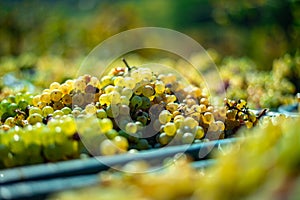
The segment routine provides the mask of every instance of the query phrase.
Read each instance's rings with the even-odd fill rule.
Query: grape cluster
[[[114,68],[99,80],[96,76],[84,75],[72,80],[68,80],[61,84],[54,81],[48,89],[44,89],[42,93],[34,96],[28,93],[22,94],[7,98],[0,103],[1,113],[1,126],[0,135],[3,139],[6,150],[0,160],[5,167],[14,166],[6,160],[19,155],[13,151],[9,141],[23,141],[23,146],[19,152],[25,151],[32,143],[40,147],[39,153],[40,161],[54,161],[76,157],[83,152],[88,153],[80,140],[89,138],[93,143],[87,147],[92,155],[113,155],[119,153],[162,147],[168,145],[188,144],[220,139],[231,136],[242,126],[250,128],[256,124],[257,119],[255,115],[249,111],[244,100],[235,101],[226,99],[224,106],[218,107],[211,104],[206,89],[187,84],[173,74],[156,74],[148,68],[130,67],[124,59],[125,67]],[[66,146],[77,148],[71,153],[66,155],[60,152]],[[30,130],[37,130],[39,136],[26,140],[31,135]],[[17,163],[16,165],[28,164],[32,163],[24,155],[23,163]],[[42,143],[44,135],[48,135],[50,143],[46,144]],[[46,153],[48,148],[52,148],[53,158]],[[61,139],[63,141],[56,141],[56,137]],[[76,126],[77,122],[81,125]]]
[[[224,59],[223,64],[220,68],[220,72],[225,84],[227,97],[230,98],[246,99],[249,104],[252,108],[268,108],[275,109],[282,105],[290,104],[293,103],[295,92],[299,89],[298,82],[300,76],[298,74],[297,69],[299,69],[298,57],[297,55],[293,58],[288,55],[284,56],[284,57],[274,61],[272,70],[267,72],[258,70],[256,65],[251,60],[244,58],[236,59],[230,58]]]

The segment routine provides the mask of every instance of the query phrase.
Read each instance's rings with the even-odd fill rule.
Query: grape
[[[164,128],[164,132],[169,136],[174,136],[176,132],[176,127],[174,123],[170,122],[169,122],[165,124]]]
[[[118,106],[120,105],[111,105],[107,107],[106,110],[107,116],[111,118],[116,118],[118,117],[120,113],[119,112],[119,108]]]
[[[78,91],[84,91],[86,87],[86,84],[84,80],[78,79],[74,81],[74,89]]]
[[[52,106],[54,110],[60,110],[65,106],[61,103],[63,102],[57,101],[59,102],[54,102]]]
[[[131,122],[130,122],[126,124],[125,129],[126,133],[131,134],[135,134],[137,131],[137,125],[135,123]]]
[[[163,133],[160,134],[158,140],[158,142],[162,145],[166,145],[171,141],[172,137],[168,136],[167,134],[163,132]]]
[[[133,92],[132,89],[125,87],[124,89],[123,87],[121,94],[123,95],[121,96],[126,96],[128,99],[131,98],[132,94],[133,96]]]
[[[123,77],[119,76],[115,78],[114,81],[114,85],[122,87],[126,86],[125,85],[125,81]]]
[[[121,115],[129,115],[130,114],[130,110],[129,106],[125,105],[121,105],[119,109],[121,110],[119,111]]]
[[[101,87],[104,87],[112,83],[111,78],[110,76],[103,76],[101,79],[100,83]]]
[[[153,96],[155,92],[155,90],[149,85],[145,85],[142,90],[142,94],[147,97]]]
[[[139,107],[144,110],[145,110],[149,108],[150,108],[151,104],[151,102],[149,98],[143,96],[142,98],[141,96],[142,100],[142,105]]]
[[[27,101],[22,99],[22,101],[21,99],[18,103],[18,108],[24,111],[27,107],[29,104]]]
[[[194,140],[194,135],[191,133],[187,132],[183,134],[182,139],[182,143],[185,144],[191,144]]]
[[[204,137],[205,133],[203,127],[199,126],[196,126],[194,130],[195,137],[196,139],[200,139]]]
[[[108,105],[110,104],[110,102],[109,95],[107,94],[103,94],[99,97],[99,101],[101,105],[106,105],[104,104]]]
[[[94,114],[97,112],[97,107],[96,109],[95,105],[91,104],[88,104],[85,108],[86,113],[89,114],[93,115]]]
[[[136,95],[132,97],[130,101],[131,106],[136,109],[137,108],[141,106],[143,102],[143,99],[139,96]]]
[[[172,115],[169,111],[165,110],[163,110],[159,115],[159,120],[161,124],[166,124],[166,123],[171,121],[172,117]]]
[[[11,116],[15,116],[16,114],[16,110],[18,109],[18,105],[16,103],[12,103],[7,107],[7,111]]]
[[[72,99],[72,101],[73,105],[82,106],[84,103],[84,95],[81,93],[77,93],[79,94],[75,94]]]
[[[50,103],[51,101],[50,93],[46,92],[43,92],[40,97],[41,102],[46,103]]]
[[[53,113],[54,111],[54,109],[50,106],[45,106],[42,110],[42,114],[44,117],[48,116],[48,115]]]
[[[43,120],[43,118],[41,114],[37,113],[33,113],[32,115],[31,113],[27,119],[28,123],[33,125],[34,124],[39,123],[37,122],[42,122]]]
[[[116,146],[122,150],[128,151],[127,150],[129,145],[127,139],[125,137],[119,136],[117,136],[113,138],[113,142]]]
[[[55,82],[51,83],[49,88],[51,91],[55,89],[59,89],[60,85],[58,82]]]
[[[53,101],[58,102],[61,98],[63,94],[60,90],[56,89],[54,89],[50,94],[50,99]]]
[[[61,110],[55,110],[53,113],[53,117],[62,116],[64,115],[64,112]]]
[[[71,108],[67,107],[63,107],[61,110],[64,114],[65,115],[71,114],[72,111]]]
[[[211,124],[213,122],[214,118],[211,112],[208,112],[204,113],[204,114],[202,118],[203,122],[206,124]]]
[[[185,125],[183,126],[187,126],[191,128],[192,129],[198,125],[198,122],[191,117],[186,117],[184,120],[183,124]]]
[[[113,125],[112,121],[108,118],[104,118],[99,120],[99,125],[102,133],[105,133],[111,130],[112,128],[113,130]]]
[[[125,77],[124,80],[124,87],[126,87],[132,90],[133,89],[135,88],[136,83],[134,79],[130,77]]]
[[[158,80],[155,84],[155,88],[154,88],[156,93],[160,94],[164,93],[165,89],[165,86],[163,82],[159,81]]]
[[[129,105],[130,103],[130,99],[129,98],[125,96],[121,96],[120,99],[120,103],[124,105]]]
[[[72,99],[71,95],[67,94],[65,94],[62,98],[62,102],[66,105],[71,105],[72,103]]]
[[[100,119],[107,118],[107,115],[104,109],[98,109],[96,112],[97,119],[98,118]]]
[[[29,115],[31,115],[35,113],[42,115],[42,110],[37,107],[30,107],[29,111]]]
[[[114,129],[112,129],[105,133],[105,135],[106,135],[108,139],[112,139],[116,137],[117,135],[118,137],[118,132]]]
[[[62,93],[63,95],[68,94],[71,90],[70,86],[68,84],[64,83],[65,84],[60,85],[59,89]]]
[[[100,153],[103,155],[112,155],[116,154],[118,150],[116,146],[113,142],[107,139],[105,139],[105,140],[101,142],[100,147]]]

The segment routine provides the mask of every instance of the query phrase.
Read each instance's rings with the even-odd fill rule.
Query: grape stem
[[[122,60],[130,72],[131,69],[127,62],[125,58],[122,58]]]

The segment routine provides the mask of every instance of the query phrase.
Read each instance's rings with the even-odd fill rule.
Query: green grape
[[[165,110],[163,110],[159,115],[159,120],[161,124],[165,124],[171,121],[172,117],[172,115],[169,111]]]
[[[112,139],[116,137],[117,135],[118,137],[118,132],[114,129],[112,129],[108,131],[104,134],[106,135],[108,139]]]
[[[91,115],[96,114],[97,110],[98,109],[94,106],[96,105],[91,104],[87,104],[89,105],[86,105],[85,109],[86,113]]]
[[[113,142],[116,146],[117,147],[121,149],[122,150],[123,150],[127,151],[128,149],[129,144],[127,139],[125,137],[119,136],[115,136],[117,137],[114,137],[112,141],[113,141]]]
[[[102,88],[110,84],[112,84],[111,76],[103,76],[101,79],[100,84]]]
[[[172,137],[171,137],[164,132],[163,131],[160,135],[159,133],[158,142],[162,145],[167,145],[172,139]]]
[[[211,112],[207,112],[203,114],[205,115],[202,116],[202,121],[206,124],[211,124],[214,120],[213,114]]]
[[[64,114],[65,113],[61,110],[55,110],[53,113],[53,117],[63,116]]]
[[[136,146],[138,150],[145,150],[151,148],[151,147],[146,139],[139,139],[137,145]]]
[[[164,125],[164,129],[163,129],[166,134],[166,135],[170,136],[174,136],[176,132],[176,127],[174,123],[170,122],[169,122]]]
[[[49,88],[50,90],[59,89],[60,85],[58,82],[54,82],[52,83],[51,83]]]
[[[102,141],[100,145],[100,153],[103,155],[113,155],[117,153],[118,151],[118,149],[111,140],[106,139]]]
[[[150,99],[144,96],[140,98],[142,98],[142,105],[139,107],[144,110],[145,110],[149,108],[150,108],[151,104],[151,103]]]
[[[110,101],[109,96],[108,94],[103,94],[99,97],[99,101],[101,105],[106,105],[104,104],[109,105],[110,105]]]
[[[50,103],[51,101],[50,93],[46,92],[43,92],[40,97],[41,102],[46,103]]]
[[[31,115],[35,113],[42,115],[42,110],[40,108],[36,107],[30,107],[29,110],[29,115]]]
[[[125,86],[125,82],[123,77],[119,76],[115,78],[114,81],[114,85],[117,86],[124,87]]]
[[[138,128],[136,124],[132,122],[130,122],[126,124],[125,129],[126,133],[131,134],[135,134],[137,132],[137,128]]]
[[[126,87],[132,90],[133,89],[135,88],[136,83],[134,79],[130,77],[125,77],[124,80],[124,87]]]
[[[15,134],[12,139],[9,143],[9,147],[11,152],[15,154],[22,154],[20,153],[25,152],[25,144],[23,139],[21,139],[19,135]]]
[[[74,89],[78,91],[82,91],[83,93],[84,89],[85,91],[86,85],[85,81],[80,79],[76,79],[74,82]]]
[[[209,126],[208,131],[213,132],[217,132],[219,127],[218,126],[216,123],[217,122],[212,122]]]
[[[51,91],[50,95],[50,99],[55,102],[57,102],[61,99],[63,94],[62,93],[59,89],[55,89]]]
[[[183,126],[187,126],[191,128],[192,129],[198,125],[198,122],[194,119],[191,117],[186,117],[184,120],[183,124],[185,125]]]
[[[107,107],[106,110],[107,116],[111,118],[117,118],[119,115],[120,114],[119,111],[118,105],[111,105]]]
[[[152,86],[148,85],[145,85],[142,90],[142,94],[147,97],[153,96],[155,93],[155,91]]]
[[[18,105],[16,103],[12,103],[8,106],[7,111],[10,115],[11,116],[15,116],[16,114],[16,110],[18,109]]]
[[[137,116],[136,120],[142,123],[142,125],[146,125],[148,121],[148,118],[144,115],[140,116]]]
[[[46,160],[51,161],[57,161],[62,159],[62,156],[63,152],[61,150],[60,146],[57,145],[53,143],[52,143],[50,144],[49,144],[45,146],[44,146],[43,150],[43,154],[46,159]]]
[[[124,105],[129,105],[130,103],[130,102],[129,98],[125,96],[121,96],[120,99],[120,103]]]
[[[32,102],[33,106],[37,106],[37,105],[40,101],[40,95],[37,95],[32,98]]]
[[[65,115],[71,114],[72,110],[70,109],[72,108],[66,107],[62,108],[61,110],[64,114]]]
[[[99,120],[99,125],[102,133],[105,133],[113,129],[113,125],[112,121],[108,118],[104,118]]]
[[[63,93],[61,94],[65,94],[64,95],[69,93],[71,90],[70,86],[68,84],[64,83],[65,84],[60,85],[59,90]]]
[[[156,93],[159,94],[163,94],[165,90],[165,86],[163,82],[159,81],[158,80],[155,84],[155,88],[154,88]]]
[[[107,115],[105,110],[103,109],[98,109],[96,112],[97,119],[98,118],[100,119],[107,118]]]
[[[8,111],[8,108],[10,104],[10,102],[9,102],[5,99],[3,100],[2,100],[0,104],[0,108],[1,112],[5,113],[6,112]]]
[[[3,157],[4,158],[8,156],[9,151],[9,147],[7,145],[3,144],[0,143],[0,159],[1,161]]]
[[[127,97],[129,99],[132,97],[133,93],[132,89],[126,87],[122,89],[121,95]]]
[[[34,113],[30,115],[29,116],[27,119],[28,123],[32,125],[33,125],[39,122],[41,123],[43,120],[43,118],[41,114],[37,113]]]
[[[136,109],[137,108],[138,108],[142,105],[143,101],[141,97],[136,95],[132,97],[130,101],[131,106]]]
[[[195,140],[196,139],[200,139],[204,137],[205,133],[203,127],[199,126],[196,126],[194,129]]]
[[[111,101],[112,104],[116,104],[120,103],[121,99],[120,101],[120,93],[115,91],[113,91],[109,93],[109,97]]]
[[[8,119],[7,117],[4,123],[4,124],[9,126],[10,127],[14,127],[15,125],[15,119],[12,117],[8,117]]]
[[[194,139],[195,138],[193,134],[189,132],[187,132],[183,134],[182,139],[182,143],[185,144],[189,144],[193,143]]]
[[[48,115],[53,113],[54,111],[54,109],[50,106],[45,106],[42,110],[43,115],[44,117],[48,116]]]
[[[109,85],[105,87],[104,91],[107,95],[108,94],[114,91],[115,89],[115,87],[111,85]]]
[[[18,108],[22,110],[23,111],[26,109],[29,104],[27,101],[22,99],[22,101],[21,99],[18,103]]]
[[[26,149],[26,153],[27,153],[29,157],[33,157],[38,156],[41,154],[41,149],[42,151],[41,145],[40,145],[36,143],[32,143],[28,144],[28,145]]]

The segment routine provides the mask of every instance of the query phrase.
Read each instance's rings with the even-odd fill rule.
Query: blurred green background
[[[288,52],[293,53],[300,44],[300,2],[295,0],[243,0],[239,1],[229,0],[176,0],[162,0],[141,1],[137,0],[121,1],[98,1],[94,0],[64,1],[0,1],[0,36],[1,40],[0,47],[0,57],[11,55],[17,56],[23,53],[31,53],[38,56],[46,54],[58,55],[68,58],[76,57],[79,55],[86,54],[101,41],[118,32],[132,28],[144,26],[160,26],[174,29],[187,34],[195,39],[206,48],[214,48],[222,55],[248,56],[254,60],[263,68],[270,68],[272,61]]]

